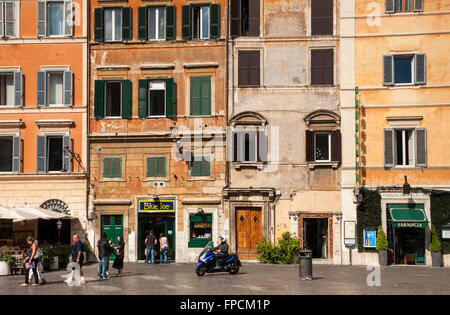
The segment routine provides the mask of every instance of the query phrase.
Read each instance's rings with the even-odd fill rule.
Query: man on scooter
[[[216,253],[216,267],[222,267],[223,265],[223,261],[228,255],[229,246],[228,245],[226,242],[225,238],[222,236],[219,237],[219,242],[220,242],[218,246],[213,248],[213,249]]]

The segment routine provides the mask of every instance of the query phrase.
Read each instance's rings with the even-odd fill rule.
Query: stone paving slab
[[[418,294],[435,295],[450,294],[450,268],[434,268],[422,266],[392,266],[380,268],[380,283],[377,287],[372,268],[369,270],[364,266],[313,265],[313,281],[298,280],[298,265],[267,265],[256,263],[244,263],[237,276],[226,273],[207,274],[200,278],[194,272],[195,264],[175,263],[164,265],[150,265],[139,263],[125,263],[123,277],[115,277],[116,270],[112,269],[110,263],[110,280],[98,280],[96,275],[97,271],[97,264],[88,265],[83,268],[85,275],[86,283],[79,286],[68,286],[64,281],[67,271],[63,270],[44,273],[48,284],[36,287],[19,287],[23,281],[24,275],[17,275],[0,277],[0,295],[56,295],[90,295],[95,294],[108,295],[125,294],[166,295],[170,294],[181,295],[267,295],[330,294],[334,295],[347,294],[361,294],[365,295],[380,294],[402,294],[413,295]],[[375,286],[368,285],[367,279],[369,275],[370,283]]]

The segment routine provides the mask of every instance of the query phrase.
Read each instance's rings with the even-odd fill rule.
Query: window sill
[[[264,162],[245,162],[247,163],[239,162],[233,162],[233,167],[237,170],[247,168],[253,168],[257,169],[262,170]]]
[[[325,162],[319,162],[315,161],[317,162],[307,162],[308,167],[309,169],[313,169],[317,167],[327,166],[330,167],[330,165],[333,169],[337,169],[339,167],[339,163],[341,163],[337,161]]]
[[[166,177],[146,177],[141,181],[144,182],[170,182],[170,178]]]
[[[100,183],[111,182],[126,182],[126,180],[121,178],[101,178],[103,179],[99,180]]]
[[[188,182],[191,181],[214,181],[217,179],[210,177],[212,176],[189,176],[187,180]]]

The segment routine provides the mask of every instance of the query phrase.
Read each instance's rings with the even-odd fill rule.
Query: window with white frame
[[[16,1],[12,0],[0,0],[0,38],[15,37],[16,35]]]
[[[148,40],[164,40],[166,36],[166,7],[148,7]]]
[[[14,75],[11,73],[8,73],[4,74],[0,74],[0,106],[13,105],[15,100],[14,99]]]
[[[71,139],[69,135],[53,134],[37,136],[37,173],[58,172],[71,172],[71,159],[70,155],[71,145]]]
[[[331,149],[331,133],[329,132],[315,132],[314,135],[314,151],[315,161],[331,161],[330,155]]]
[[[426,84],[426,54],[397,54],[395,55],[383,55],[383,83],[385,86],[400,85]]]
[[[114,8],[110,9],[105,7],[104,12],[104,31],[105,41],[122,41],[122,9],[118,8]]]
[[[64,2],[47,2],[47,14],[48,36],[60,36],[64,35],[65,28],[64,17]]]
[[[149,105],[149,116],[166,116],[166,108],[165,104],[166,98],[166,88],[164,80],[151,80],[149,83],[149,99],[148,97]]]
[[[210,32],[210,17],[209,19],[210,11],[210,6],[192,6],[192,38],[197,39],[206,39],[210,37],[209,30]]]
[[[258,135],[256,131],[237,131],[233,133],[234,149],[234,156],[233,160],[236,162],[247,163],[253,163],[257,162],[258,158]]]
[[[48,105],[50,106],[54,106],[58,105],[61,106],[64,104],[63,99],[64,90],[63,81],[63,72],[47,72],[47,85],[48,101]]]
[[[398,166],[407,166],[415,164],[414,134],[414,130],[405,129],[401,130],[395,130],[395,137],[396,159],[395,164]]]
[[[384,129],[384,161],[385,167],[425,167],[427,162],[426,154],[426,129],[422,128],[397,128],[395,129]]]

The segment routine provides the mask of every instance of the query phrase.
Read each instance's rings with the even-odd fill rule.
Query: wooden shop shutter
[[[132,117],[132,88],[131,81],[129,80],[121,80],[122,88],[122,118],[127,118],[127,119]]]
[[[417,128],[419,129],[415,129],[416,135],[415,140],[416,138],[416,166],[421,167],[426,167],[427,165],[427,155],[426,134],[426,129],[424,128]]]
[[[132,40],[132,8],[130,7],[122,7],[122,39],[123,41]]]
[[[220,5],[218,4],[211,4],[210,7],[210,38],[220,38],[220,22],[221,18],[220,11]]]
[[[394,136],[395,138],[395,133],[393,129],[384,129],[384,166],[387,167],[394,167],[395,165],[395,141]]]
[[[315,161],[314,142],[314,132],[312,131],[306,130],[305,135],[305,140],[306,156],[306,160],[307,162],[311,162]]]
[[[104,116],[104,81],[102,80],[95,80],[94,87],[94,117],[97,118],[103,118]]]
[[[176,38],[176,6],[167,6],[166,9],[166,40],[175,40]]]

